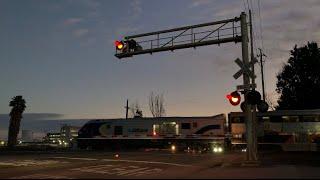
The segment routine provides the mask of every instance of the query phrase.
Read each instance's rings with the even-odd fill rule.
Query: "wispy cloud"
[[[126,26],[122,26],[116,29],[116,36],[121,36],[130,34],[135,33],[143,28],[141,26],[127,25]]]
[[[214,1],[210,0],[194,0],[189,6],[189,8],[193,8],[206,5],[211,3]]]
[[[141,2],[140,0],[133,0],[132,2],[131,0],[130,6],[130,10],[129,14],[132,16],[130,17],[137,18],[141,15],[142,11]]]
[[[84,5],[88,7],[89,11],[87,15],[90,19],[91,17],[93,18],[97,17],[101,14],[100,11],[101,3],[98,1],[90,0],[86,0],[85,2],[84,0]]]
[[[77,29],[72,32],[72,34],[76,37],[82,37],[88,34],[89,33],[89,29],[83,28],[79,29]]]
[[[83,18],[69,18],[63,21],[63,25],[68,26],[77,24],[83,21]]]
[[[139,30],[143,27],[137,23],[137,22],[142,15],[143,10],[142,8],[141,1],[139,0],[132,0],[134,1],[130,1],[128,12],[128,18],[124,19],[120,24],[122,24],[115,30],[115,34],[120,37],[124,35],[126,35],[137,32]]]

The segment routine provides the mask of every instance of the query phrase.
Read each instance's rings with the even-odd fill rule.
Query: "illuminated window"
[[[175,134],[175,135],[179,134],[179,128],[178,124],[175,123],[177,122],[163,122],[162,124],[158,124],[153,126],[154,130],[154,132],[155,132],[160,135]]]

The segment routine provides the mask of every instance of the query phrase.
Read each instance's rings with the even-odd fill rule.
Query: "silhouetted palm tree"
[[[8,134],[8,147],[10,148],[14,147],[17,143],[17,137],[19,132],[21,119],[22,119],[22,114],[24,111],[26,107],[26,103],[22,96],[15,96],[10,102],[9,106],[13,107],[12,108],[10,114],[10,122]]]

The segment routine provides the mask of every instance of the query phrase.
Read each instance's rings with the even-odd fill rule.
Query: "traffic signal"
[[[236,106],[240,104],[241,100],[241,95],[236,91],[232,92],[231,94],[229,94],[226,96],[230,103],[234,106]]]
[[[123,50],[124,46],[125,46],[123,42],[121,41],[115,41],[115,45],[117,50]]]

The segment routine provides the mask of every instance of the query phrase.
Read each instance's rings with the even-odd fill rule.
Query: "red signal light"
[[[232,92],[231,94],[229,94],[226,96],[230,103],[234,106],[239,105],[241,101],[241,97],[239,93],[236,91]]]
[[[124,47],[124,43],[121,41],[115,41],[115,45],[117,50],[122,50]]]

